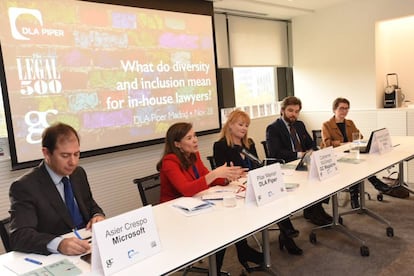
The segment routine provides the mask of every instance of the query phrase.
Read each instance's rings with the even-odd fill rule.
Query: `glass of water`
[[[360,157],[360,152],[361,136],[360,132],[353,132],[352,135],[352,141],[350,151],[352,158],[357,159],[361,158]]]

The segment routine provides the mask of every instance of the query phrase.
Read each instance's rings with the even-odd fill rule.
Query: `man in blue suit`
[[[80,154],[80,146],[78,134],[71,126],[62,123],[58,123],[46,128],[42,135],[42,151],[45,159],[36,167],[12,183],[9,192],[11,204],[10,212],[11,216],[10,233],[10,243],[13,250],[47,255],[53,253],[59,253],[67,255],[77,255],[85,253],[91,249],[87,240],[82,240],[75,237],[64,238],[60,235],[70,232],[75,228],[83,228],[90,229],[93,224],[104,219],[104,213],[93,198],[85,171],[78,165]]]
[[[290,162],[294,160],[299,159],[308,151],[314,147],[314,143],[303,122],[298,119],[302,106],[301,100],[293,96],[285,98],[282,102],[281,107],[281,117],[267,127],[266,132],[266,141],[269,153],[272,158],[282,159],[286,162]],[[332,222],[332,217],[326,213],[320,202],[304,210],[304,216],[316,225],[324,225]]]

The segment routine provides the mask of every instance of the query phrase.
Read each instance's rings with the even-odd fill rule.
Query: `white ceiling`
[[[303,15],[315,12],[317,10],[325,8],[345,2],[355,1],[353,0],[206,0],[213,2],[214,10],[217,12],[223,12],[229,14],[233,14],[257,17],[270,18],[283,19],[287,20],[297,16]]]

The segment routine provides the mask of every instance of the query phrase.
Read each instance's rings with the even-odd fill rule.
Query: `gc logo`
[[[113,258],[109,258],[111,259],[106,260],[106,264],[107,268],[110,268],[112,266],[113,262]]]
[[[54,114],[54,115],[58,114],[58,110],[48,110],[43,112],[37,111],[31,111],[25,114],[25,122],[27,126],[28,124],[28,133],[26,137],[26,141],[30,144],[34,144],[42,142],[41,141],[41,135],[44,129],[49,126],[49,122],[48,124],[47,119],[48,114]]]
[[[19,16],[23,14],[29,14],[35,17],[39,22],[42,27],[43,23],[42,16],[39,10],[24,8],[22,8],[10,7],[8,13],[9,11],[9,18],[11,29],[12,36],[17,40],[27,40],[31,39],[25,36],[18,30],[16,25],[16,21]]]

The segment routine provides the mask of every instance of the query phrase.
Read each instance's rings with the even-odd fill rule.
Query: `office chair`
[[[160,203],[160,173],[156,173],[145,177],[133,179],[133,183],[137,185],[140,195],[143,206],[150,205],[156,205]],[[185,275],[189,272],[202,273],[209,274],[209,269],[205,268],[196,267],[191,265],[183,270],[183,275]]]
[[[143,206],[150,205],[148,204],[155,205],[156,205],[160,203],[160,173],[156,173],[145,177],[135,179],[132,181],[136,184],[140,194],[141,199]]]
[[[205,157],[207,158],[210,164],[211,170],[214,170],[217,166],[215,161],[214,156],[209,156]]]
[[[10,234],[10,217],[8,217],[6,218],[1,220],[0,225],[0,235],[2,240],[3,246],[6,252],[9,252],[13,250],[11,250],[9,234]]]
[[[267,142],[265,141],[261,141],[261,143],[263,147],[265,155],[266,158],[270,158],[270,154],[267,146]]]
[[[267,146],[267,142],[265,141],[261,141],[265,155],[266,158],[265,159],[266,162],[264,162],[265,165],[269,165],[275,163],[285,164],[285,160],[282,159],[272,158],[269,151]]]
[[[314,145],[314,149],[320,149],[322,140],[321,130],[312,130],[312,136]]]

